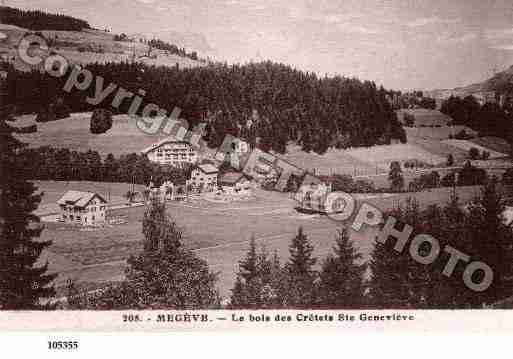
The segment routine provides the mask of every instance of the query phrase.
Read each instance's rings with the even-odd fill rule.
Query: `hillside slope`
[[[148,45],[135,41],[115,41],[112,33],[90,29],[85,29],[81,31],[66,31],[46,30],[40,31],[49,42],[53,51],[66,57],[70,62],[84,64],[97,62],[101,63],[135,61],[144,63],[149,65],[178,66],[186,68],[204,65],[204,62],[194,60],[156,49],[152,49],[148,57]],[[5,39],[0,38],[0,53],[4,59],[11,61],[16,57],[16,46],[22,37],[30,30],[12,25],[0,24],[0,33],[5,35]]]
[[[474,95],[489,92],[494,92],[501,94],[508,92],[513,93],[513,65],[507,69],[497,73],[492,77],[480,83],[477,83],[462,87],[451,89],[438,89],[423,92],[428,96],[437,99],[444,99],[453,96],[464,97],[470,95]]]

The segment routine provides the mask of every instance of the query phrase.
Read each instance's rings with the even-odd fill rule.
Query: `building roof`
[[[234,185],[243,179],[246,179],[246,177],[243,173],[237,172],[227,172],[220,176],[221,177],[217,180],[219,184]]]
[[[199,169],[206,174],[210,174],[219,172],[218,168],[217,168],[213,165],[208,163],[206,164],[202,164],[197,166],[198,170]]]
[[[146,154],[158,148],[167,143],[178,143],[191,144],[187,141],[183,140],[177,140],[175,137],[171,136],[166,138],[165,138],[157,142],[142,150],[141,149],[141,153]]]
[[[92,192],[85,192],[70,190],[65,193],[57,202],[58,204],[63,205],[70,204],[79,207],[86,207],[91,200],[95,197],[100,198],[103,202],[107,202],[103,197],[96,193]]]

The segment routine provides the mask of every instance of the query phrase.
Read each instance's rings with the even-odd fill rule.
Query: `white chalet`
[[[165,165],[171,165],[179,168],[185,164],[195,164],[198,160],[198,152],[189,142],[181,140],[177,140],[171,137],[169,137],[160,141],[141,151],[143,154],[147,155],[148,159],[153,162]]]
[[[196,190],[200,190],[203,192],[211,192],[217,190],[217,179],[219,171],[214,165],[210,164],[203,164],[197,166],[192,170],[191,175],[190,183]]]
[[[65,193],[57,202],[60,208],[61,218],[64,222],[85,225],[92,225],[105,222],[106,218],[106,207],[107,201],[97,193],[76,191],[70,190]]]

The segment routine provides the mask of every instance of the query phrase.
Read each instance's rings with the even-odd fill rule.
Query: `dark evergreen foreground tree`
[[[38,260],[43,250],[52,244],[51,242],[37,240],[43,229],[37,216],[32,214],[40,202],[42,196],[36,193],[37,188],[28,180],[28,174],[19,153],[24,145],[12,136],[13,130],[4,120],[0,118],[0,263],[0,309],[9,310],[26,310],[43,309],[49,307],[42,303],[56,294],[51,284],[56,275],[47,275],[48,265],[38,265]]]
[[[330,255],[324,260],[320,274],[319,291],[319,304],[324,307],[329,308],[356,308],[363,305],[364,290],[363,281],[363,276],[366,266],[361,264],[362,255],[356,251],[349,239],[348,230],[344,228],[337,231],[336,245],[333,249],[334,255]]]
[[[176,224],[165,214],[165,206],[157,200],[153,199],[143,220],[143,232],[145,236],[145,245],[142,254],[129,258],[126,273],[126,280],[119,284],[110,287],[95,294],[80,295],[74,290],[70,290],[69,303],[72,309],[200,309],[216,308],[220,306],[220,300],[215,286],[217,275],[209,271],[208,264],[190,251],[180,246],[181,233]]]
[[[257,253],[255,241],[253,236],[250,241],[250,247],[246,256],[239,264],[239,271],[236,277],[236,281],[232,290],[230,305],[233,308],[255,309],[260,308],[276,308],[281,306],[283,301],[281,292],[282,288],[283,271],[280,265],[279,259],[276,253],[270,259],[264,246],[259,253]]]
[[[285,266],[285,273],[286,277],[285,281],[284,300],[285,307],[314,307],[316,302],[317,293],[316,282],[318,274],[313,268],[318,258],[313,257],[313,247],[309,242],[307,236],[303,233],[303,229],[300,227],[296,236],[292,239],[292,243],[289,247],[290,257]]]
[[[402,231],[404,222],[413,226],[413,231],[401,254],[394,250],[396,240],[390,237],[385,244],[377,243],[373,252],[370,267],[372,273],[369,285],[369,298],[372,305],[378,308],[397,308],[401,307],[442,309],[447,308],[481,308],[499,301],[512,295],[513,263],[513,232],[512,227],[504,223],[503,214],[504,207],[494,178],[486,184],[480,197],[464,209],[455,196],[444,208],[433,205],[422,211],[408,203],[405,209],[398,209],[390,213],[398,220],[395,228]],[[441,250],[440,254],[432,263],[422,264],[413,260],[409,252],[411,239],[421,233],[430,235],[438,240]],[[481,290],[474,290],[466,286],[463,280],[463,274],[467,264],[476,261],[483,261],[493,270],[493,280],[490,286]],[[459,261],[449,275],[444,275],[443,271],[449,259],[449,254],[442,250],[448,245],[469,257],[467,261]],[[481,270],[476,270],[472,276],[472,282],[477,284],[481,282],[485,273]],[[430,244],[419,247],[419,256],[427,256],[430,252]]]
[[[468,300],[472,306],[477,307],[484,305],[489,305],[513,295],[513,231],[511,226],[505,224],[503,214],[505,207],[497,186],[497,180],[494,176],[483,188],[480,198],[472,203],[469,207],[469,214],[467,220],[469,230],[469,247],[473,254],[473,260],[480,260],[488,264],[493,271],[493,283],[487,290],[469,295]],[[479,283],[481,273],[475,272],[475,281]]]

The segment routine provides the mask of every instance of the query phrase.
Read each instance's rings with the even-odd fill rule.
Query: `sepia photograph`
[[[292,0],[0,0],[0,330],[208,330],[316,328],[355,330],[478,328],[513,329],[513,245],[513,3],[509,0]],[[50,340],[47,350],[62,351],[78,349],[78,341]]]

